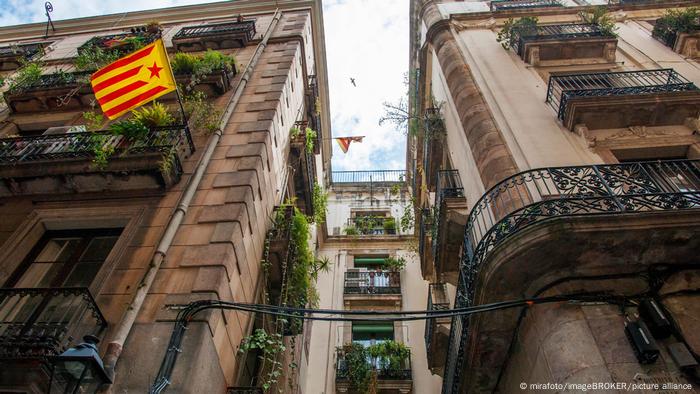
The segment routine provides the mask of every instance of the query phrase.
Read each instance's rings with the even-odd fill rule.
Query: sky
[[[405,135],[390,125],[379,126],[378,121],[383,112],[382,103],[386,101],[394,102],[407,92],[402,78],[408,67],[408,0],[323,0],[330,97],[330,109],[333,137],[365,135],[363,143],[352,143],[347,154],[343,154],[337,144],[333,141],[333,170],[401,169],[405,167]],[[52,0],[54,10],[51,15],[54,20],[121,12],[209,2],[208,0]],[[0,26],[45,21],[44,0],[0,0]],[[354,78],[357,86],[351,85],[350,78]]]

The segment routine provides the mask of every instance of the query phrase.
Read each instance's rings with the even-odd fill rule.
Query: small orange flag
[[[97,100],[104,114],[110,119],[115,119],[127,112],[176,89],[176,84],[170,66],[162,39],[158,39],[152,43],[96,71],[91,78],[91,84]]]
[[[341,137],[335,138],[344,154],[345,152],[346,154],[348,150],[351,143],[352,142],[356,142],[361,143],[364,137],[365,136],[356,136],[352,137]]]

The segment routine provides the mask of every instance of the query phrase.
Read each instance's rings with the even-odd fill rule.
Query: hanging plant
[[[245,353],[256,348],[261,351],[260,359],[265,367],[266,364],[270,365],[270,370],[265,376],[262,385],[263,390],[266,392],[279,381],[279,379],[282,374],[282,363],[278,360],[278,356],[283,353],[286,349],[283,342],[283,338],[281,334],[268,334],[264,329],[256,329],[253,333],[242,340],[239,350],[240,353]]]
[[[346,376],[350,384],[351,390],[361,393],[372,393],[375,391],[369,391],[373,373],[373,369],[368,360],[370,356],[368,350],[361,344],[353,343],[337,348],[337,352],[343,356],[342,359],[344,364],[341,370]]]
[[[504,49],[508,49],[516,44],[516,41],[523,35],[530,35],[537,32],[538,17],[524,17],[516,20],[509,18],[504,24],[503,28],[497,33],[497,41],[501,44]]]
[[[312,197],[312,202],[313,210],[314,214],[311,221],[318,224],[324,223],[326,219],[328,198],[328,192],[323,189],[318,183],[315,183],[313,188]]]
[[[312,153],[314,148],[314,142],[317,136],[317,132],[312,129],[307,127],[305,130],[305,149],[307,153]]]

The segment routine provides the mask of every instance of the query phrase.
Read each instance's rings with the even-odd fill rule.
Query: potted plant
[[[395,234],[396,232],[396,223],[395,218],[391,217],[390,218],[386,218],[383,222],[383,226],[385,234]]]
[[[172,69],[177,83],[183,85],[186,92],[190,92],[196,89],[203,92],[209,96],[212,95],[222,94],[230,88],[231,82],[236,73],[235,60],[233,56],[226,55],[218,51],[208,50],[202,55],[194,55],[186,53],[177,53],[172,60]]]

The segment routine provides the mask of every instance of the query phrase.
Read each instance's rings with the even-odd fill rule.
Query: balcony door
[[[31,251],[17,270],[13,273],[0,291],[0,353],[12,351],[36,355],[52,355],[62,350],[57,344],[64,343],[64,338],[70,338],[71,329],[84,323],[84,318],[88,317],[92,300],[88,289],[118,239],[121,230],[48,231]]]

